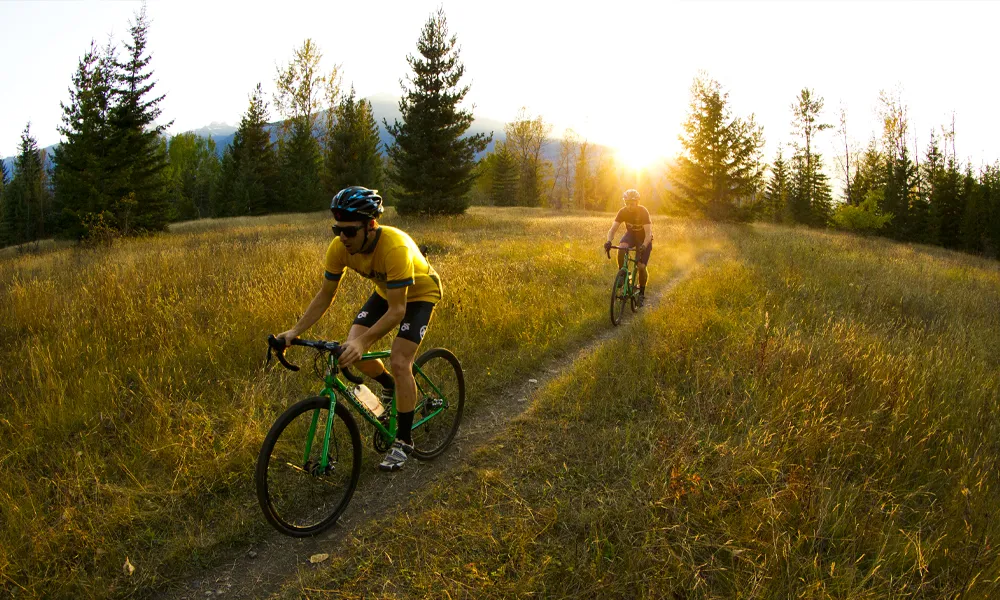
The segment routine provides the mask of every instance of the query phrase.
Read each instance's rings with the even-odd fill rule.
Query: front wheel
[[[617,326],[622,320],[625,304],[627,300],[625,292],[627,274],[625,269],[621,269],[617,274],[612,288],[610,310],[611,321],[613,325]]]
[[[415,360],[413,369],[418,395],[411,434],[414,445],[413,455],[417,458],[423,460],[433,459],[443,453],[456,435],[464,411],[465,393],[464,374],[460,363],[453,353],[443,348],[434,348],[422,354]]]
[[[255,474],[257,496],[266,520],[279,532],[296,538],[318,534],[333,525],[346,508],[358,484],[362,458],[360,433],[353,417],[344,406],[337,403],[331,415],[331,398],[317,396],[300,401],[289,408],[276,420],[265,438],[258,457]],[[331,432],[324,465],[322,460],[327,429]]]

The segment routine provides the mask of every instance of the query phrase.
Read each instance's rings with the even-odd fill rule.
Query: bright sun
[[[646,138],[634,138],[616,145],[616,156],[623,166],[630,169],[639,170],[653,166],[667,155],[669,150],[654,135]]]

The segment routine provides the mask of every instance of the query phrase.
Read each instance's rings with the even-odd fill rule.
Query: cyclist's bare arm
[[[405,316],[407,295],[407,287],[387,289],[387,296],[388,308],[384,315],[362,334],[353,340],[349,340],[343,345],[344,350],[340,358],[340,365],[349,366],[359,358],[373,344],[400,324]]]
[[[613,243],[613,239],[617,230],[622,223],[618,221],[614,221],[612,226],[608,233],[607,240],[609,243]]]
[[[644,232],[644,240],[643,245],[647,247],[651,244],[652,236],[652,224],[643,224]]]
[[[292,340],[299,336],[317,322],[331,305],[336,295],[339,283],[339,281],[330,281],[324,277],[322,285],[320,289],[310,303],[305,312],[293,328],[276,336],[285,340],[287,346]]]

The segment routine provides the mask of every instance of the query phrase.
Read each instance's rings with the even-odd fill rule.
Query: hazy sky
[[[557,136],[568,126],[596,142],[627,148],[640,158],[677,152],[676,136],[686,115],[692,78],[702,69],[723,84],[736,115],[755,113],[768,141],[767,158],[789,138],[790,106],[801,87],[808,86],[826,100],[826,121],[836,123],[839,106],[847,107],[851,137],[860,145],[877,129],[875,111],[879,90],[901,89],[922,154],[931,129],[957,119],[958,155],[977,164],[1000,159],[1000,125],[996,73],[1000,2],[862,1],[703,2],[445,1],[450,31],[457,34],[472,90],[466,99],[479,115],[509,121],[522,105],[554,124]],[[149,38],[158,92],[167,94],[161,106],[174,134],[216,121],[236,123],[246,107],[248,94],[258,81],[270,92],[277,62],[285,63],[305,38],[312,37],[324,53],[325,65],[342,64],[345,80],[363,96],[400,93],[399,80],[408,73],[405,55],[413,53],[420,28],[439,1],[234,2],[153,0],[147,6],[152,23]],[[26,122],[42,147],[59,141],[60,101],[67,101],[71,75],[91,40],[126,39],[129,20],[140,5],[136,2],[73,2],[0,0],[0,56],[5,57],[0,79],[0,155],[13,155]],[[834,133],[824,132],[827,156],[835,152]]]

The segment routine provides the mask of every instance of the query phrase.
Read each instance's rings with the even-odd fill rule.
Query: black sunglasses
[[[339,236],[342,234],[348,237],[353,237],[357,235],[358,231],[364,229],[365,225],[351,226],[345,226],[333,225],[332,230],[335,236]]]

